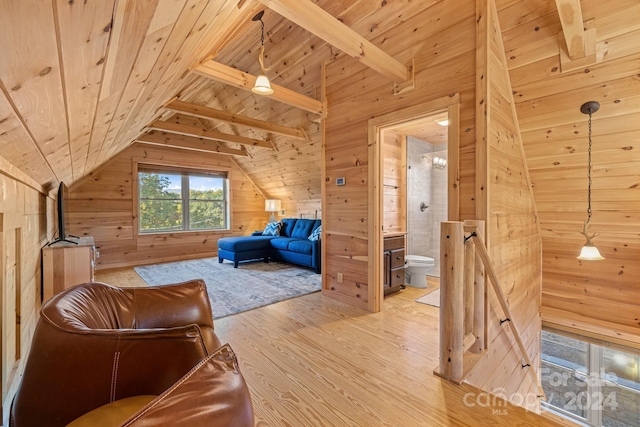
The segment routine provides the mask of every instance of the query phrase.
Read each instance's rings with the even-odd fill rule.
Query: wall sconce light
[[[265,202],[265,211],[267,212],[271,212],[271,214],[269,218],[269,222],[276,222],[277,220],[276,215],[275,217],[275,212],[279,212],[281,209],[281,200],[275,199],[266,199]]]
[[[434,157],[432,161],[432,164],[434,168],[439,169],[445,169],[447,165],[447,161],[445,158],[435,157]]]
[[[600,106],[598,102],[594,101],[590,101],[583,104],[580,109],[583,114],[589,114],[588,125],[588,166],[587,170],[588,184],[588,206],[587,210],[588,218],[584,223],[583,229],[582,233],[586,239],[586,242],[582,249],[580,254],[577,258],[581,260],[602,260],[604,259],[599,252],[596,246],[592,243],[592,239],[598,237],[598,233],[589,236],[588,231],[590,224],[592,214],[591,205],[591,187],[592,183],[591,174],[591,162],[592,142],[591,119],[592,113],[597,112]]]
[[[257,76],[254,87],[252,88],[252,92],[262,95],[268,95],[273,94],[273,90],[271,87],[269,80],[266,75],[266,70],[264,66],[264,23],[262,20],[263,14],[264,16],[264,11],[261,11],[253,17],[251,21],[260,21],[261,25],[261,44],[259,56],[259,60],[261,69],[261,74]]]

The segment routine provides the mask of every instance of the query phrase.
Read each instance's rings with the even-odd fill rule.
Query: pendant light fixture
[[[592,141],[591,119],[593,113],[597,112],[600,106],[598,102],[594,101],[590,101],[583,104],[580,109],[583,114],[589,114],[588,127],[588,169],[587,173],[588,181],[588,205],[587,212],[588,218],[584,223],[582,234],[586,237],[586,242],[582,249],[580,254],[577,258],[581,260],[601,260],[605,259],[601,255],[596,247],[592,242],[592,239],[596,238],[599,234],[595,233],[589,237],[588,230],[590,223],[592,214],[591,205],[591,186],[592,182],[591,177],[591,163]]]
[[[274,92],[266,75],[266,70],[264,66],[264,23],[262,20],[263,14],[264,16],[264,11],[261,11],[252,18],[252,21],[260,21],[261,25],[261,44],[259,56],[259,61],[261,69],[261,74],[257,76],[255,84],[253,88],[252,87],[252,92],[262,95],[270,95]]]

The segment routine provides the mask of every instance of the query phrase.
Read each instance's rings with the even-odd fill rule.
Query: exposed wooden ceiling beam
[[[241,89],[250,91],[255,84],[256,77],[215,61],[211,60],[195,67],[191,70],[197,74]],[[268,96],[274,100],[314,113],[320,114],[324,116],[324,108],[323,103],[315,99],[311,98],[279,85],[271,83],[274,93]]]
[[[205,119],[216,119],[230,123],[267,131],[273,133],[287,136],[299,139],[306,139],[306,135],[302,130],[288,127],[274,123],[264,121],[203,106],[178,100],[174,100],[165,106],[166,109],[176,112]]]
[[[179,135],[163,132],[152,131],[135,139],[138,142],[153,145],[159,145],[169,147],[212,153],[248,157],[246,150],[235,149],[223,146],[212,140],[187,136]]]
[[[320,7],[308,0],[257,0],[267,7],[330,44],[353,58],[358,60],[372,69],[396,82],[406,82],[411,78],[408,68],[378,47],[344,24]]]
[[[585,57],[585,34],[582,14],[580,0],[555,0],[561,23],[568,53],[569,59],[574,60]]]
[[[199,127],[190,126],[176,123],[161,121],[158,120],[150,124],[147,128],[181,135],[214,140],[219,141],[230,142],[239,144],[273,149],[273,144],[269,141],[254,139],[241,136],[223,133],[220,132]]]

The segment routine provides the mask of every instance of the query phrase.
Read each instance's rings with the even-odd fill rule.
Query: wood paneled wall
[[[80,236],[93,236],[100,256],[97,260],[97,268],[129,266],[217,255],[217,240],[222,237],[245,235],[264,228],[269,216],[264,210],[264,198],[251,182],[234,164],[228,156],[192,151],[147,146],[140,144],[135,144],[114,158],[103,167],[70,190],[71,233]],[[134,165],[136,161],[152,164],[167,164],[179,166],[230,170],[231,230],[172,233],[161,233],[150,235],[139,235],[135,232],[137,211],[134,177]]]
[[[474,155],[475,135],[475,3],[470,0],[458,2],[413,2],[403,10],[402,25],[392,19],[384,19],[387,13],[384,9],[378,12],[377,36],[371,40],[402,63],[414,59],[415,89],[394,96],[392,82],[360,64],[352,58],[341,56],[326,66],[326,88],[328,108],[325,143],[326,180],[324,184],[327,203],[323,214],[326,236],[326,273],[325,288],[328,293],[366,309],[368,297],[368,246],[370,242],[368,218],[371,202],[368,198],[369,178],[368,151],[368,119],[456,93],[460,94],[460,126],[462,130],[460,138],[460,211],[462,219],[473,219],[475,215],[475,159]],[[335,185],[335,178],[345,176],[347,185],[339,187]],[[343,273],[343,283],[338,283],[335,276],[339,272]]]
[[[54,219],[54,201],[46,195],[43,188],[33,180],[0,157],[0,288],[2,304],[0,309],[1,341],[0,350],[2,361],[1,374],[2,403],[0,421],[7,423],[10,405],[21,378],[41,304],[41,248],[52,238]]]
[[[516,344],[513,333],[514,327],[522,334],[522,339],[535,370],[539,370],[541,320],[540,319],[541,271],[542,244],[531,187],[510,85],[500,28],[494,0],[478,1],[477,101],[478,113],[476,117],[477,141],[476,145],[478,182],[476,209],[478,218],[486,221],[486,242],[504,293],[513,316],[509,322],[501,323],[508,316],[503,312],[493,290],[488,291],[490,304],[487,322],[487,352],[466,377],[468,382],[486,391],[505,395],[508,400],[534,411],[539,411],[538,388],[522,366],[524,359]]]
[[[407,165],[406,158],[406,135],[402,135],[386,130],[383,134],[382,154],[384,158],[383,191],[383,229],[385,233],[404,232],[407,228],[407,173],[406,169]]]
[[[640,162],[640,4],[633,0],[581,0],[584,23],[594,21],[596,36],[596,62],[569,72],[563,71],[560,59],[558,37],[561,27],[555,2],[520,1],[502,1],[499,12],[516,106],[543,236],[543,310],[552,309],[590,323],[610,322],[640,329],[640,306],[636,303],[640,260],[640,199],[638,191]],[[601,108],[593,116],[593,152],[592,231],[601,234],[594,242],[606,259],[602,261],[580,261],[576,259],[585,240],[580,233],[583,221],[587,219],[587,116],[580,112],[580,105],[591,100],[599,101]]]
[[[476,70],[476,6],[474,1],[452,3],[444,2],[425,7],[388,34],[383,47],[398,60],[405,61],[413,57],[415,65],[415,89],[399,95],[392,95],[389,81],[362,67],[350,58],[341,58],[327,65],[328,116],[326,120],[326,170],[327,180],[325,190],[329,200],[340,199],[344,203],[327,206],[325,217],[327,239],[326,270],[327,294],[366,307],[367,267],[368,263],[367,250],[372,238],[367,234],[370,203],[364,190],[368,186],[367,143],[368,119],[453,93],[460,92],[460,219],[471,219],[476,217]],[[491,161],[487,169],[486,151],[479,160],[492,181],[483,186],[483,195],[489,194],[486,204],[479,205],[488,212],[488,202],[492,207],[492,214],[487,216],[492,253],[514,310],[521,310],[517,320],[533,353],[537,355],[540,324],[538,314],[540,286],[540,241],[533,213],[534,209],[526,178],[526,167],[511,108],[508,77],[504,71],[494,80],[493,96],[495,124],[489,129]],[[490,350],[471,379],[482,389],[495,392],[502,387],[510,391],[529,391],[531,383],[524,380],[525,371],[517,364],[519,356],[512,337],[506,333],[498,320],[504,316],[493,311],[490,316],[492,340]],[[502,59],[499,27],[494,35],[493,56]],[[347,176],[347,184],[344,188],[333,185],[335,176]],[[344,282],[339,284],[335,279],[337,272],[343,272]],[[430,21],[430,16],[442,17],[436,22]],[[537,409],[537,399],[533,399],[533,409]]]

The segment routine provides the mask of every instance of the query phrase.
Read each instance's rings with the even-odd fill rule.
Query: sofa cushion
[[[289,251],[308,255],[312,254],[312,250],[313,248],[314,242],[309,240],[292,240],[287,247]]]
[[[308,238],[312,231],[312,229],[315,223],[315,220],[305,219],[298,219],[296,222],[292,232],[291,233],[291,237],[301,239],[308,239]]]
[[[295,218],[286,218],[281,221],[282,224],[280,232],[280,236],[287,237],[292,237],[292,232],[297,221],[297,219]]]
[[[263,232],[262,233],[263,236],[278,236],[280,235],[281,223],[279,222],[272,222],[267,224]]]
[[[269,241],[278,237],[273,236],[243,236],[239,237],[232,237],[222,238],[218,240],[218,248],[233,252],[246,251],[264,249],[269,247]]]
[[[280,250],[288,250],[289,243],[295,241],[295,239],[287,237],[277,237],[279,238],[275,238],[270,241],[270,245],[274,248]]]

